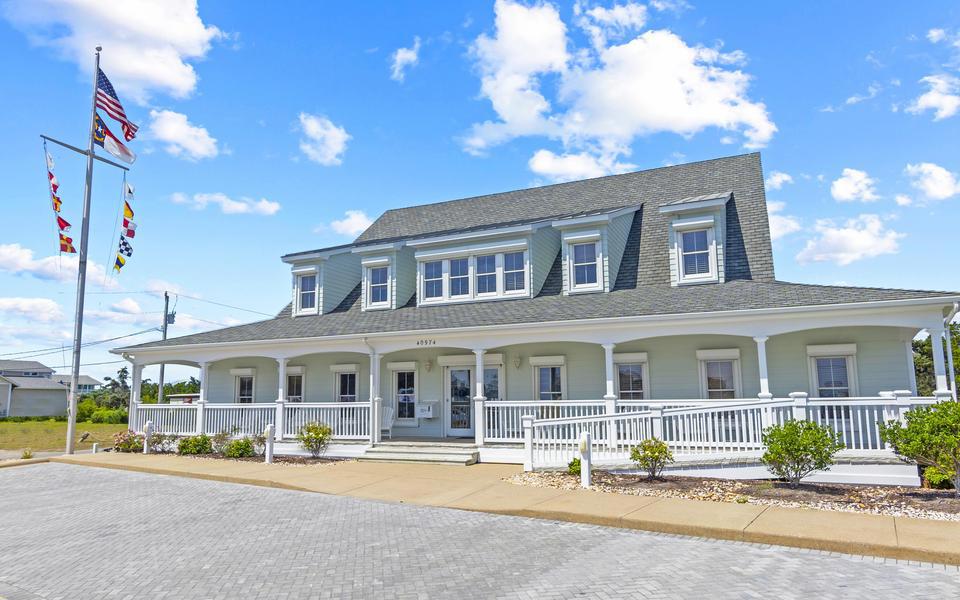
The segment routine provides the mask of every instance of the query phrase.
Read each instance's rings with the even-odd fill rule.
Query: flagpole
[[[93,76],[93,89],[91,118],[88,127],[89,140],[87,150],[87,160],[79,253],[79,262],[77,286],[71,381],[68,403],[66,454],[74,454],[76,421],[78,383],[81,357],[81,349],[88,243],[94,156],[94,131],[96,119],[96,100],[101,46],[96,46]]]

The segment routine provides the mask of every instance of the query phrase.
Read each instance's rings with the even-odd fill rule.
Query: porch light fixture
[[[514,357],[513,361],[513,365],[516,369],[520,369],[522,361],[522,356],[518,355]]]
[[[424,365],[427,372],[429,372],[432,370],[433,364],[431,360],[427,360]]]

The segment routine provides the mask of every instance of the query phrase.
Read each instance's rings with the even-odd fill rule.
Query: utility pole
[[[96,46],[95,61],[93,72],[93,89],[90,121],[88,125],[88,134],[87,159],[79,255],[78,282],[77,286],[71,381],[68,410],[67,427],[66,454],[73,454],[75,445],[76,414],[78,399],[77,395],[81,356],[83,316],[86,276],[88,243],[94,156],[94,131],[96,124],[96,98],[101,46]]]
[[[167,340],[167,330],[169,322],[170,321],[168,312],[169,304],[169,295],[166,290],[164,293],[164,305],[162,331],[162,339]],[[159,403],[163,403],[164,397],[164,370],[165,366],[163,362],[161,362],[159,368],[159,380],[157,402]]]

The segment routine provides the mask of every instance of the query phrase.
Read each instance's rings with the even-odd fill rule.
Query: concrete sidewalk
[[[220,460],[207,460],[169,455],[101,453],[50,458],[51,462],[109,468],[340,495],[384,501],[602,525],[695,536],[780,545],[916,561],[960,565],[960,522],[946,522],[898,517],[602,493],[585,490],[563,490],[514,485],[501,480],[522,470],[518,465],[478,464],[470,467],[345,461],[318,466],[300,466]]]

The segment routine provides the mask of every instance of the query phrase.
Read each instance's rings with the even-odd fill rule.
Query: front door
[[[447,434],[454,437],[461,436],[465,437],[473,435],[472,400],[472,369],[461,367],[449,367],[447,371],[447,380],[446,384],[448,412]]]

